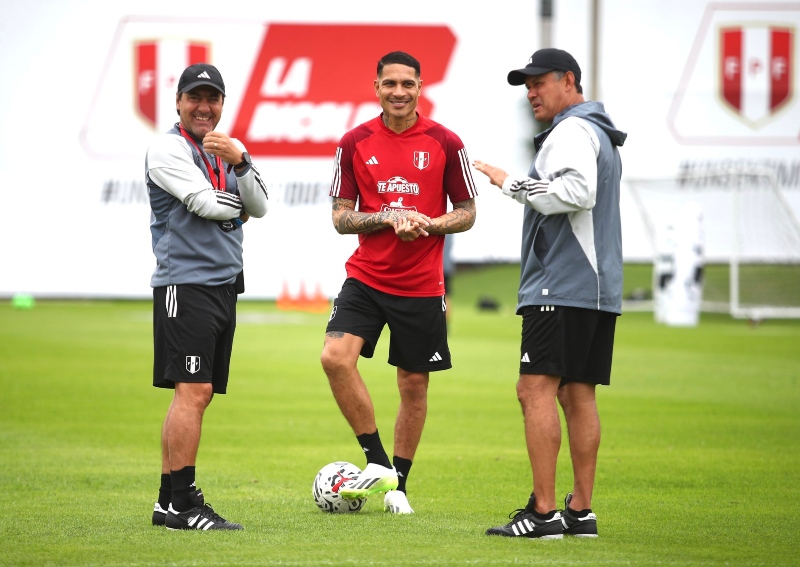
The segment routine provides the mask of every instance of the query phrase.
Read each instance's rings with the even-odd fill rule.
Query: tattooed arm
[[[373,232],[395,226],[395,223],[407,218],[412,219],[427,226],[431,221],[427,216],[411,211],[395,211],[395,210],[370,213],[359,212],[355,210],[356,201],[335,197],[333,201],[332,212],[332,220],[335,228],[339,234],[359,234]]]
[[[475,198],[470,199],[453,204],[453,210],[443,215],[432,220],[430,225],[425,230],[430,234],[436,234],[440,235],[445,234],[463,232],[469,230],[474,224],[476,217],[476,211]]]

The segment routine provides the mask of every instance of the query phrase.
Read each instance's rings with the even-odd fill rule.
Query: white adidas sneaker
[[[375,493],[391,491],[397,488],[398,484],[398,478],[396,470],[393,467],[389,468],[373,463],[369,463],[360,474],[354,476],[349,480],[343,483],[339,490],[339,495],[344,499],[352,499],[363,498]]]
[[[414,512],[409,503],[406,494],[398,490],[391,490],[386,493],[384,499],[384,510],[393,514],[413,514]]]

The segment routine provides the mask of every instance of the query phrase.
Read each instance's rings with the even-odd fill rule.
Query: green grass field
[[[327,314],[279,312],[272,303],[241,301],[229,394],[215,398],[206,415],[198,465],[198,484],[221,515],[247,526],[243,533],[171,532],[149,525],[159,477],[159,430],[171,394],[151,387],[151,309],[149,302],[40,302],[34,310],[13,310],[7,301],[0,305],[0,565],[83,565],[170,566],[261,565],[659,565],[754,566],[799,565],[800,530],[797,523],[800,472],[800,321],[765,321],[756,328],[722,315],[703,315],[697,328],[672,328],[654,324],[652,313],[627,313],[619,320],[612,385],[598,391],[603,432],[594,502],[601,537],[593,541],[571,539],[540,541],[485,537],[485,528],[506,522],[508,513],[525,504],[531,485],[520,411],[515,396],[520,319],[513,314],[517,271],[512,265],[460,272],[454,283],[450,338],[455,368],[431,377],[428,424],[409,481],[409,498],[417,513],[409,517],[383,514],[381,497],[370,499],[358,515],[326,515],[315,509],[310,485],[318,469],[333,460],[349,460],[363,467],[364,459],[329,390],[319,360]],[[373,394],[380,430],[389,450],[397,397],[393,369],[385,363],[388,339],[384,335],[374,359],[362,361],[361,370]],[[565,434],[557,483],[561,498],[570,488],[571,472]],[[499,311],[477,311],[476,300],[486,294],[499,300]],[[632,274],[627,285],[635,287],[640,275]]]

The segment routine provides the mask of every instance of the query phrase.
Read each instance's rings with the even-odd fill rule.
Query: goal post
[[[673,179],[642,179],[626,180],[653,252],[654,267],[663,262],[663,242],[681,225],[680,220],[686,209],[699,210],[701,214],[703,273],[701,310],[706,311],[723,311],[734,317],[755,320],[771,318],[800,318],[800,224],[797,212],[787,200],[773,172],[767,169],[729,167],[714,171],[690,172]],[[659,292],[654,285],[654,296]]]

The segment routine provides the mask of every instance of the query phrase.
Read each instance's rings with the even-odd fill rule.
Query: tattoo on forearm
[[[356,234],[367,233],[388,228],[385,220],[390,219],[394,222],[404,217],[406,213],[398,211],[385,211],[373,213],[363,213],[354,210],[355,206],[355,202],[350,200],[335,198],[333,204],[333,219],[336,230],[341,234]]]
[[[476,216],[475,199],[470,199],[453,204],[453,210],[439,218],[436,223],[436,229],[431,233],[438,234],[442,234],[462,232],[470,229],[474,224]]]
[[[338,225],[340,233],[365,233],[374,231],[386,227],[382,223],[385,213],[372,213],[370,214],[349,210],[344,212],[340,215]]]
[[[347,199],[334,198],[332,211],[334,226],[339,234],[363,234],[385,229],[390,227],[386,220],[390,220],[394,223],[408,216],[408,212],[393,210],[370,213],[363,213],[355,210],[355,202]],[[474,225],[476,214],[475,199],[470,199],[453,204],[453,210],[438,218],[433,226],[425,230],[432,234],[442,234],[462,232],[470,229]]]

